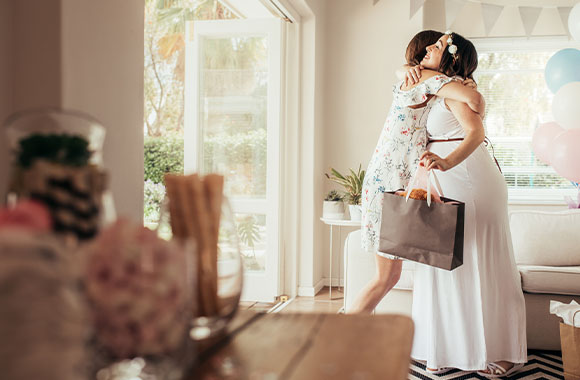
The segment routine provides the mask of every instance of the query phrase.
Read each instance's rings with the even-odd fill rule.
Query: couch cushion
[[[550,266],[522,265],[518,265],[522,281],[522,288],[525,292],[534,293],[553,294],[576,295],[580,295],[580,266],[562,266],[558,267]]]
[[[568,210],[560,212],[531,211],[514,211],[510,213],[510,226],[516,264],[558,266],[580,266],[580,236],[578,232],[580,228],[580,210]]]

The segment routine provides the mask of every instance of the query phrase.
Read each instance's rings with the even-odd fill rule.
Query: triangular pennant
[[[465,4],[464,0],[445,0],[445,6],[446,28],[450,28],[459,13]]]
[[[565,32],[569,35],[570,34],[568,25],[569,15],[572,9],[572,7],[557,7],[562,23],[564,27]]]
[[[536,24],[541,12],[543,8],[539,7],[520,6],[518,7],[520,15],[526,34],[526,36],[530,36]]]
[[[425,2],[425,0],[410,0],[410,17],[408,18],[412,18],[416,13],[423,5]]]
[[[485,34],[488,35],[492,29],[503,10],[505,6],[497,5],[493,4],[481,3],[483,19],[484,23],[485,30]]]

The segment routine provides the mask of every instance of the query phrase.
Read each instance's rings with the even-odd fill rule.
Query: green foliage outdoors
[[[201,20],[233,19],[237,17],[217,0],[145,0],[145,68],[144,72],[145,114],[144,122],[147,136],[163,136],[169,133],[182,133],[184,118],[185,37],[186,24],[188,21]]]
[[[228,174],[229,181],[234,187],[230,189],[233,194],[248,195],[266,195],[266,190],[267,134],[264,128],[250,131],[232,134],[224,133],[218,133],[208,136],[204,140],[203,152],[204,162],[204,168],[209,171],[220,172],[220,167],[226,167],[232,170]]]
[[[163,177],[165,173],[183,173],[183,138],[179,136],[169,136],[165,137],[154,137],[156,138],[146,137],[145,140],[144,152],[145,158],[145,181],[150,181],[157,184],[163,182]]]
[[[150,180],[146,180],[144,186],[144,208],[145,224],[148,225],[155,224],[159,221],[160,215],[161,205],[165,196],[165,186],[161,183],[155,183]]]
[[[237,226],[238,224],[238,234],[242,243],[253,249],[254,257],[255,257],[255,243],[260,240],[260,232],[255,219],[254,215],[249,215],[239,220]]]
[[[17,158],[18,165],[23,168],[28,168],[38,159],[43,159],[51,162],[69,166],[83,166],[88,164],[91,154],[88,148],[89,144],[83,137],[65,134],[35,134],[21,140]]]

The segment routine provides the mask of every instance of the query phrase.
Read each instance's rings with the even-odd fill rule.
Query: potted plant
[[[327,195],[323,203],[323,218],[330,219],[344,219],[344,209],[343,196],[335,190],[331,190]]]
[[[360,164],[357,172],[349,168],[350,173],[346,175],[343,175],[334,168],[330,168],[331,175],[325,173],[325,176],[332,181],[342,185],[345,189],[345,199],[349,206],[350,216],[351,220],[361,220],[362,213],[361,210],[361,204],[362,188],[365,175],[365,169],[363,171]]]

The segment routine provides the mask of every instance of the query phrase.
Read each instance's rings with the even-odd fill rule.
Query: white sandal
[[[448,367],[443,367],[436,370],[432,370],[426,367],[425,370],[428,374],[442,375],[443,374],[447,373],[453,369],[454,368]]]
[[[494,363],[488,363],[487,366],[488,373],[480,371],[476,372],[480,375],[490,379],[504,377],[508,377],[514,374],[520,370],[524,365],[523,363],[514,363],[512,367],[508,370],[498,364]]]

